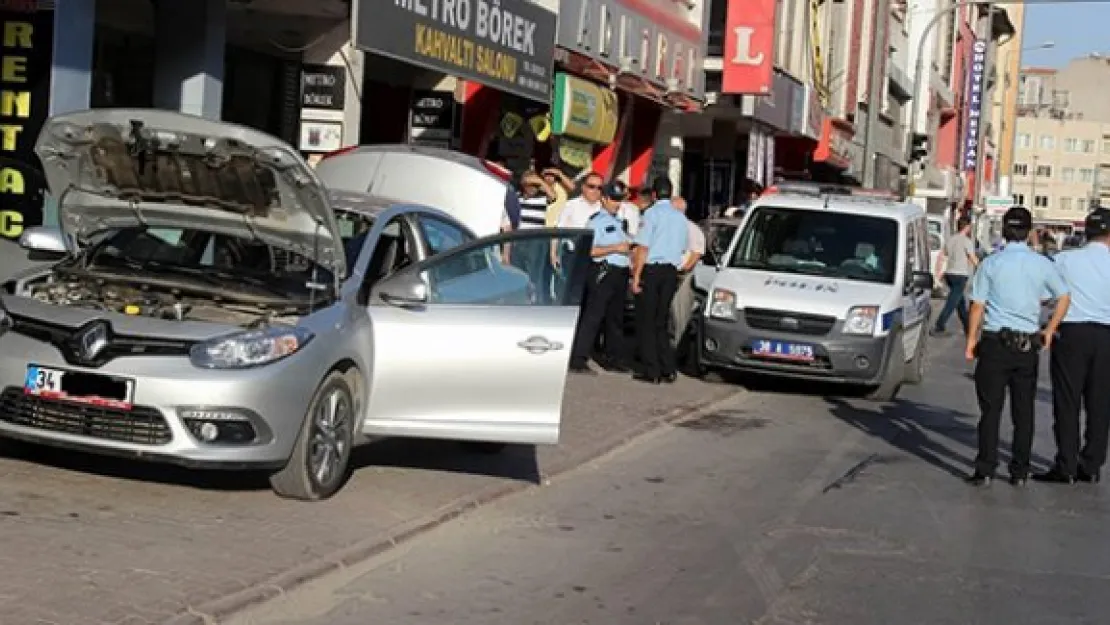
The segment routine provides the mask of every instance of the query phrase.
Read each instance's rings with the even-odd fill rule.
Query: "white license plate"
[[[133,380],[90,373],[69,371],[30,364],[27,368],[24,389],[25,394],[49,399],[101,406],[125,410],[131,410],[135,384]]]
[[[816,358],[813,345],[800,344],[770,340],[758,340],[753,342],[752,349],[753,354],[760,357],[800,362],[813,362]]]

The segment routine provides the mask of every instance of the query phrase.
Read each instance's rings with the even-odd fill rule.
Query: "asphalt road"
[[[1000,482],[985,490],[973,490],[960,480],[974,454],[975,424],[972,389],[956,338],[940,340],[928,384],[905,393],[903,401],[885,408],[859,399],[831,399],[810,385],[751,393],[700,419],[658,432],[540,488],[485,506],[394,551],[314,583],[231,621],[236,624],[360,625],[369,621],[413,625],[451,624],[736,625],[746,623],[806,625],[1038,625],[1106,623],[1110,599],[1110,549],[1110,500],[1104,487],[1037,485],[1019,489]],[[1047,390],[1040,404],[1037,455],[1043,464],[1052,454]]]

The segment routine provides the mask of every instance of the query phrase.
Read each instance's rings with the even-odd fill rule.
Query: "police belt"
[[[1039,351],[1043,346],[1043,336],[1038,332],[1029,333],[1016,331],[1009,328],[1004,328],[998,331],[983,331],[984,337],[991,337],[996,339],[1007,349],[1020,353],[1026,353]]]
[[[596,270],[602,271],[617,270],[621,270],[628,269],[628,267],[614,264],[608,261],[602,260],[600,261],[594,261],[593,265]]]

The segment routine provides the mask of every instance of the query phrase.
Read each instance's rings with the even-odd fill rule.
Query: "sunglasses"
[[[594,190],[598,190],[602,188],[602,185],[596,184],[587,184],[583,186],[585,189]]]

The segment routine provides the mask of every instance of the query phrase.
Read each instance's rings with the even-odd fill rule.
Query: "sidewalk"
[[[667,418],[738,392],[739,388],[684,379],[673,385],[647,386],[620,375],[570,379],[568,386],[561,446],[486,457],[466,453],[453,443],[391,440],[368,446],[357,454],[358,469],[348,486],[330,501],[314,504],[284,501],[273,495],[260,477],[193,473],[165,467],[25,447],[35,458],[12,458],[15,451],[0,444],[0,514],[0,610],[5,625],[41,624],[160,623],[176,616],[176,623],[205,623],[203,615],[217,617],[351,562],[362,560],[401,539],[488,500],[523,487],[591,459]]]

